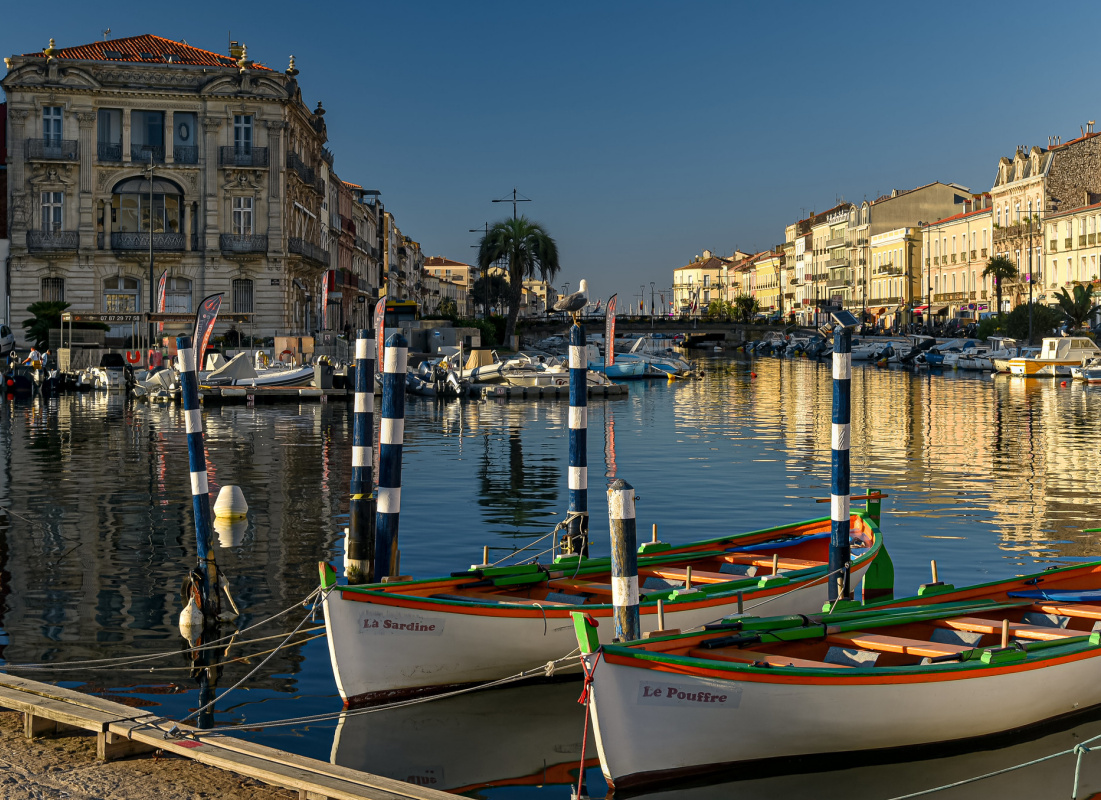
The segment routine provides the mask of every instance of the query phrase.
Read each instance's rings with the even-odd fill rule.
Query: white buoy
[[[220,490],[214,506],[214,513],[217,518],[236,519],[245,518],[249,509],[243,493],[239,486],[233,485],[223,485]]]
[[[213,527],[218,536],[219,546],[224,549],[236,548],[241,545],[248,526],[247,519],[216,517]]]
[[[179,628],[182,635],[193,646],[200,636],[203,629],[203,616],[195,602],[193,594],[189,599],[187,605],[181,612],[179,620]]]

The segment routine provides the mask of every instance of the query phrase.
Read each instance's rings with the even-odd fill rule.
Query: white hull
[[[1095,657],[1048,666],[965,679],[966,670],[953,670],[959,678],[907,683],[844,682],[815,684],[795,679],[781,681],[719,679],[645,669],[603,661],[595,671],[590,699],[602,769],[608,782],[620,787],[663,777],[706,771],[722,764],[826,753],[860,752],[957,740],[1012,730],[1101,704],[1101,660]],[[675,736],[638,735],[642,732],[675,731]],[[585,657],[591,668],[595,654]]]
[[[365,595],[350,592],[344,596],[338,587],[326,595],[324,609],[330,654],[338,689],[346,704],[401,694],[411,694],[442,686],[490,681],[545,665],[574,651],[577,645],[569,612],[582,609],[601,621],[598,630],[602,643],[611,643],[613,632],[610,606],[546,607],[545,614],[528,606],[502,605],[488,614],[485,609],[449,603],[408,602],[399,596]],[[666,604],[665,627],[686,630],[737,612],[737,597],[733,595],[719,602]],[[760,610],[770,615],[819,612],[827,599],[827,585],[821,581],[815,585],[778,595]],[[657,629],[655,606],[642,606],[641,629],[645,632]],[[871,562],[866,560],[852,571],[852,585],[858,585]],[[766,598],[745,593],[745,610]],[[559,670],[579,668],[576,660],[559,666]],[[353,598],[370,596],[370,603]]]

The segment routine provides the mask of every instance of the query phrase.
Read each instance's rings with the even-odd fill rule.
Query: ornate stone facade
[[[293,64],[282,74],[249,61],[245,48],[233,46],[227,57],[152,35],[89,44],[10,57],[2,84],[8,98],[11,322],[18,331],[28,305],[42,299],[65,299],[76,312],[147,311],[151,304],[151,286],[168,270],[168,311],[193,311],[206,294],[225,292],[224,312],[251,313],[256,334],[311,333],[318,325],[323,280],[337,265],[325,248],[322,204],[336,178],[326,145],[327,133],[321,104],[313,112],[304,104]],[[378,295],[378,277],[370,273],[368,260],[348,260],[339,279],[350,301]],[[348,241],[377,246],[376,233],[361,215],[348,226]],[[154,278],[150,281],[149,246],[152,237]]]

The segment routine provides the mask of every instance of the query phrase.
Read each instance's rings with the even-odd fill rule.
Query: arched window
[[[148,179],[136,177],[122,181],[114,187],[112,195],[112,230],[120,232],[148,232],[151,226],[154,233],[181,233],[181,200],[183,193],[179,186],[170,180],[155,178],[151,188]]]
[[[166,282],[165,303],[165,311],[171,313],[191,313],[192,309],[192,282],[188,279],[180,277],[169,277]]]
[[[105,313],[139,313],[141,309],[141,283],[139,279],[125,276],[111,277],[104,280],[104,303],[103,308]]]

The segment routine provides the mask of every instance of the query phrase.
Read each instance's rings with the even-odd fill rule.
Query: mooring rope
[[[58,662],[45,662],[22,664],[0,663],[0,672],[7,671],[73,671],[115,668],[176,656],[182,653],[195,653],[215,648],[241,634],[253,630],[285,615],[307,603],[322,590],[318,587],[302,600],[274,614],[247,627],[203,645],[140,656],[131,656]],[[284,634],[237,642],[244,644],[276,638]],[[322,626],[308,630],[320,630]]]

